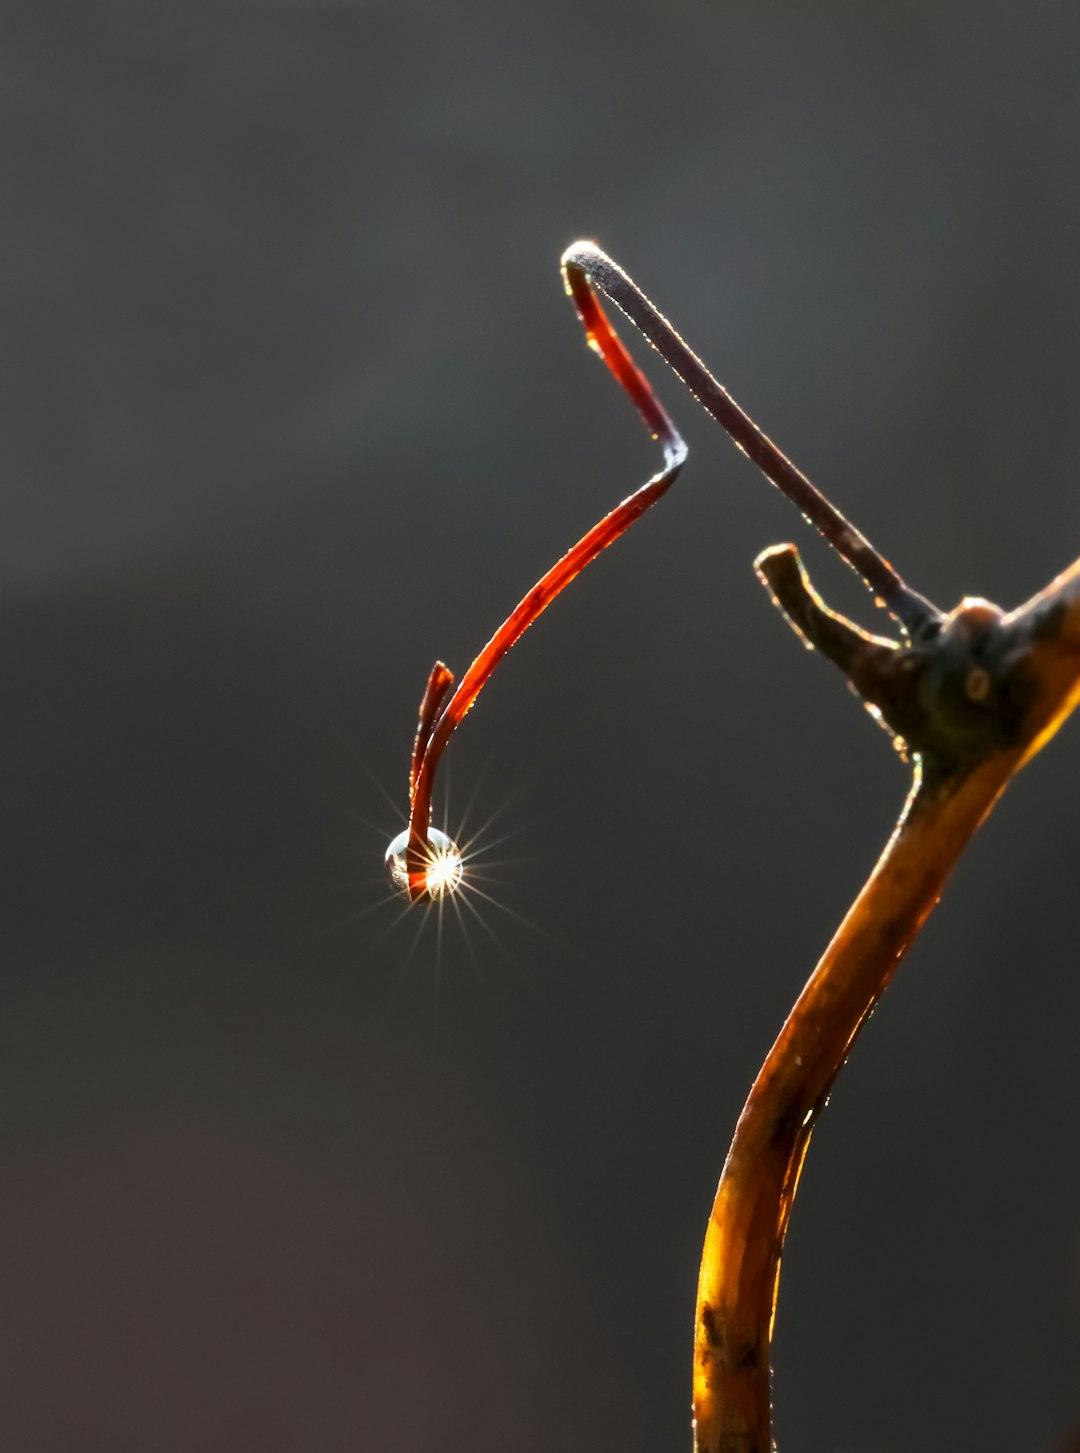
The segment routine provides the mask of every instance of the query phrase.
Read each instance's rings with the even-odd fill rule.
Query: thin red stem
[[[662,444],[666,467],[591,529],[527,594],[472,663],[431,728],[421,756],[419,740],[425,726],[424,701],[410,779],[410,831],[407,861],[411,896],[421,899],[426,891],[427,838],[435,770],[450,737],[472,705],[500,659],[563,588],[670,487],[686,457],[686,445],[612,327],[595,293],[601,290],[633,322],[735,443],[802,512],[912,635],[930,631],[942,620],[939,610],[911,588],[865,538],[786,457],[732,399],[663,316],[620,267],[591,242],[577,242],[561,259],[566,287],[574,301],[590,343],[630,395],[652,435]]]
[[[625,532],[672,485],[688,454],[684,441],[613,329],[591,288],[586,272],[571,260],[563,266],[567,289],[575,303],[589,341],[634,402],[652,436],[661,443],[665,467],[588,531],[526,594],[473,661],[436,720],[417,763],[426,710],[435,677],[434,671],[422,704],[410,784],[410,831],[406,862],[411,897],[418,900],[426,894],[427,840],[435,773],[444,748],[501,659],[550,603],[591,561]]]
[[[454,681],[453,673],[441,661],[437,661],[432,668],[421,704],[410,767],[409,790],[410,806],[415,795],[416,783],[437,715]]]

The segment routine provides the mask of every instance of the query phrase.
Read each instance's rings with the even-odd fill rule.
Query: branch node
[[[829,609],[812,585],[794,545],[782,544],[771,547],[760,554],[754,563],[758,575],[791,626],[810,648],[817,649],[844,673],[860,693],[877,704],[871,690],[874,678],[902,647],[891,640],[869,634],[840,614]]]

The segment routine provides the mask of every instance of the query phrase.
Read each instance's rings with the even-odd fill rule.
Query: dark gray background
[[[479,832],[480,921],[395,921],[380,858],[400,820],[418,694],[436,654],[461,669],[533,578],[657,462],[627,403],[586,350],[556,271],[563,246],[591,234],[624,263],[761,423],[923,590],[947,606],[969,592],[1015,605],[1080,554],[1080,10],[1062,4],[860,3],[309,3],[1,7],[3,290],[2,567],[4,946],[0,995],[0,1447],[13,1450],[334,1450],[550,1453],[687,1448],[691,1318],[700,1241],[725,1145],[759,1058],[890,829],[907,781],[888,744],[825,664],[799,648],[749,568],[764,545],[794,537],[829,599],[878,626],[869,600],[670,377],[653,370],[694,451],[673,495],[583,578],[513,653],[450,749],[450,824]],[[999,805],[854,1055],[813,1144],[786,1256],[776,1350],[777,1433],[783,1453],[875,1453],[961,1447],[1056,1453],[1080,1421],[1080,1170],[1076,1063],[1080,736],[1074,723]]]

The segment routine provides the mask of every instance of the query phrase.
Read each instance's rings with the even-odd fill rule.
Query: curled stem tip
[[[407,874],[410,896],[416,899],[426,896],[428,841],[432,794],[437,766],[453,732],[469,711],[500,660],[546,608],[592,560],[616,540],[670,488],[686,459],[687,449],[683,439],[611,325],[585,274],[571,263],[565,267],[566,282],[589,341],[633,401],[650,435],[662,445],[663,468],[597,523],[550,568],[516,606],[464,673],[452,695],[447,694],[454,678],[440,663],[434,668],[422,701],[410,772],[410,811]]]

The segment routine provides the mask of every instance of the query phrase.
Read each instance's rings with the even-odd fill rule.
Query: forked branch
[[[890,564],[830,501],[803,475],[730,396],[662,314],[613,260],[592,242],[580,241],[568,248],[561,259],[568,286],[589,332],[588,305],[595,306],[590,288],[598,288],[622,310],[682,380],[704,408],[722,426],[735,443],[838,552],[847,561],[908,632],[916,636],[932,627],[941,615],[931,603],[908,586]]]
[[[1013,775],[1047,742],[1080,699],[1080,562],[1010,616],[984,600],[967,599],[946,616],[916,592],[750,420],[627,275],[592,243],[580,242],[563,255],[564,277],[592,345],[622,384],[664,452],[664,469],[589,531],[525,596],[451,691],[453,675],[437,662],[423,698],[410,769],[410,821],[405,865],[395,858],[393,871],[415,899],[431,895],[430,803],[435,769],[450,736],[507,650],[566,585],[670,487],[686,456],[682,440],[611,327],[595,293],[602,292],[634,323],[736,443],[853,567],[901,625],[901,639],[871,635],[828,608],[813,589],[792,545],[774,546],[756,561],[758,573],[796,631],[838,667],[914,766],[914,783],[892,838],[803,991],[759,1073],[737,1126],[710,1217],[701,1266],[695,1327],[694,1430],[696,1453],[770,1453],[771,1339],[783,1243],[812,1129],[853,1041],[936,903],[956,860]],[[458,882],[461,862],[439,873],[439,883]]]
[[[695,1447],[699,1453],[767,1453],[771,1449],[770,1344],[784,1237],[812,1128],[858,1033],[938,899],[956,860],[1013,775],[1049,740],[1080,698],[1080,561],[1014,614],[1004,617],[980,601],[965,602],[947,622],[938,647],[910,657],[911,715],[926,733],[912,791],[894,834],[803,991],[757,1077],[737,1126],[709,1220],[699,1279],[694,1372]],[[897,674],[892,661],[883,659],[884,675],[895,698]]]

